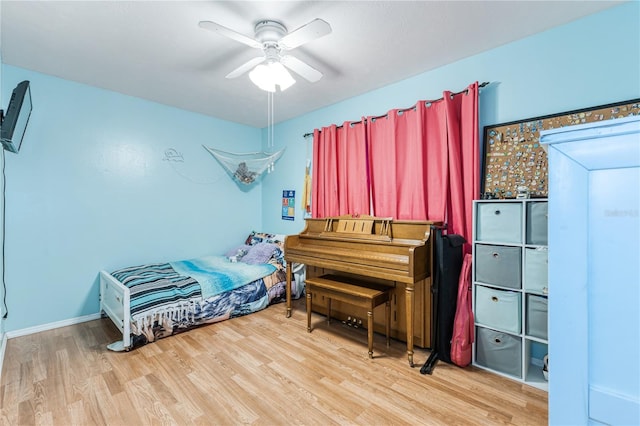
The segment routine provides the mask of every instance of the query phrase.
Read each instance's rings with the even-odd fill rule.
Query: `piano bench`
[[[389,347],[390,323],[390,310],[391,288],[386,286],[360,280],[354,278],[335,275],[322,275],[324,276],[306,279],[307,332],[311,332],[311,312],[313,296],[325,296],[327,300],[327,318],[329,323],[331,318],[331,300],[333,299],[367,309],[368,352],[369,358],[373,358],[373,340],[374,326],[373,313],[374,308],[385,302],[386,323],[385,321],[387,347]]]

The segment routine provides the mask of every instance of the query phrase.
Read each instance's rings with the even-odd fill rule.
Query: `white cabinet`
[[[473,287],[473,305],[475,321],[475,339],[473,357],[474,365],[546,390],[548,386],[543,374],[543,359],[548,352],[547,311],[548,294],[547,199],[525,199],[521,200],[474,200]]]
[[[549,157],[549,204],[550,208],[549,233],[549,285],[551,297],[549,301],[549,339],[554,342],[550,348],[549,425],[581,424],[640,425],[640,243],[640,115],[542,131],[539,140],[548,145]]]

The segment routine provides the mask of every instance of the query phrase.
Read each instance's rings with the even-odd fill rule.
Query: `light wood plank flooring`
[[[258,313],[203,327],[124,353],[114,353],[107,350],[105,345],[117,339],[117,331],[108,318],[8,340],[0,389],[0,423],[6,425],[50,424],[55,425],[127,425],[172,424],[228,425],[245,424],[270,425],[505,425],[547,425],[547,393],[472,367],[462,368],[439,362],[432,375],[420,375],[419,366],[428,358],[428,351],[417,348],[415,358],[418,368],[408,367],[404,342],[392,341],[390,349],[385,347],[384,336],[375,334],[373,360],[368,359],[366,330],[348,327],[335,321],[328,325],[322,316],[313,314],[313,333],[307,333],[304,305],[296,300],[293,317],[286,319],[284,304],[272,306]]]

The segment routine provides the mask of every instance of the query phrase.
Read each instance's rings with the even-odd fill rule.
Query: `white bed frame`
[[[128,351],[131,347],[131,327],[130,290],[118,280],[106,271],[101,270],[99,274],[100,286],[100,312],[110,318],[123,335],[122,340],[113,343],[107,346],[109,349],[115,351]],[[293,264],[293,272],[296,282],[304,282],[305,278],[305,268],[303,264]]]
[[[112,350],[118,351],[129,350],[131,346],[130,290],[109,273],[103,270],[99,272],[100,284],[100,312],[108,316],[122,333],[123,339],[108,346]]]

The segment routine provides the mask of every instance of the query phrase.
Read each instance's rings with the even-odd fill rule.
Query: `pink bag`
[[[465,367],[471,363],[472,357],[472,344],[474,341],[474,320],[472,308],[472,296],[471,277],[472,255],[467,253],[463,260],[462,268],[459,279],[458,288],[457,307],[454,322],[451,346],[451,359],[453,363],[461,367]]]

